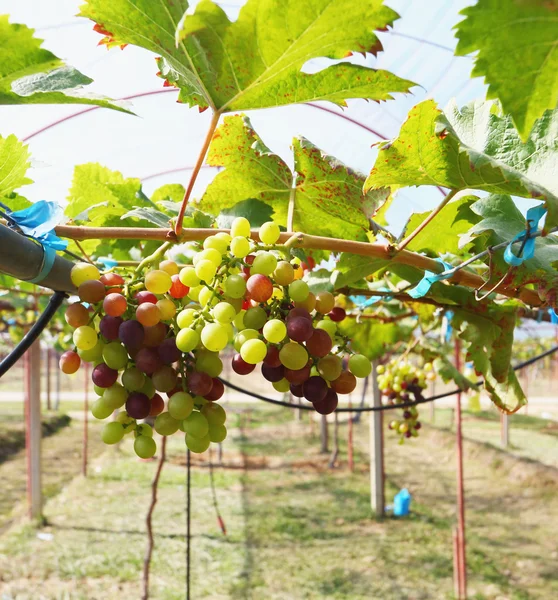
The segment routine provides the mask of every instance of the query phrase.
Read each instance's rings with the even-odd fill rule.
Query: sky
[[[15,134],[21,139],[28,137],[33,160],[29,175],[35,183],[22,189],[22,193],[31,200],[45,199],[64,202],[70,186],[74,165],[89,162],[98,162],[127,176],[142,178],[147,193],[166,183],[188,183],[189,171],[185,168],[194,164],[211,115],[175,103],[176,93],[169,92],[134,99],[130,107],[138,116],[131,116],[104,109],[94,110],[38,133],[64,116],[83,111],[83,106],[3,106],[0,110],[0,135]],[[479,78],[470,80],[473,58],[452,56],[456,41],[451,28],[461,19],[458,12],[474,0],[430,0],[426,3],[407,0],[387,0],[386,4],[401,14],[392,31],[378,33],[385,50],[377,56],[362,59],[368,66],[389,70],[420,85],[407,95],[397,94],[393,101],[377,103],[353,99],[345,110],[326,103],[321,104],[336,112],[345,114],[388,138],[395,137],[410,108],[425,98],[434,98],[442,108],[454,97],[459,107],[476,98],[485,96],[485,87]],[[92,22],[75,16],[81,3],[77,0],[59,0],[47,2],[40,0],[0,0],[0,14],[10,14],[10,20],[36,29],[36,35],[45,40],[44,46],[94,80],[87,90],[117,99],[145,92],[163,90],[152,54],[145,50],[129,46],[122,50],[97,45],[102,36],[92,30]],[[371,170],[377,150],[371,146],[380,139],[365,129],[327,112],[302,105],[246,112],[266,145],[292,165],[290,146],[293,137],[302,135],[326,152],[365,174]],[[411,213],[427,210],[439,203],[441,196],[437,189],[429,188],[403,190],[387,216],[393,231],[400,230]],[[194,189],[194,197],[199,197],[216,172],[212,169],[203,169]],[[219,4],[235,19],[243,2],[228,1]],[[314,70],[324,65],[315,61],[303,70]]]

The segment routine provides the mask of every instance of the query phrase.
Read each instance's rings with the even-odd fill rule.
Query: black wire
[[[18,344],[0,364],[0,378],[17,362],[41,334],[63,302],[69,296],[64,292],[55,292],[51,297],[46,308],[29,331]]]
[[[453,390],[429,397],[407,402],[389,405],[375,406],[356,408],[337,408],[334,412],[349,412],[353,413],[370,412],[390,410],[407,408],[430,402],[454,395],[464,390],[458,388]],[[294,404],[269,398],[253,392],[244,389],[221,378],[219,378],[224,385],[234,390],[268,403],[293,409],[299,408],[305,410],[314,410],[313,405],[304,405]],[[558,351],[558,345],[513,367],[514,371],[520,370]],[[482,385],[485,380],[478,380],[475,385]]]

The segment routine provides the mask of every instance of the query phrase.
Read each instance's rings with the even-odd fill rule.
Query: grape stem
[[[209,128],[205,138],[201,149],[195,164],[192,170],[191,176],[183,198],[182,203],[174,229],[174,231],[177,237],[181,235],[184,216],[188,203],[191,194],[196,180],[204,161],[206,155],[219,121],[220,113],[214,112],[211,119]]]
[[[147,266],[148,266],[164,256],[165,252],[173,245],[173,242],[167,241],[161,245],[158,249],[149,256],[142,260],[139,264],[135,270],[136,274],[140,273]]]

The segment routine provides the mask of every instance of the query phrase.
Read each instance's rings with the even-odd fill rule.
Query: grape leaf
[[[152,207],[136,207],[122,215],[121,219],[126,219],[131,217],[135,217],[141,220],[144,220],[160,228],[168,228],[170,220],[168,215]]]
[[[229,229],[234,219],[240,216],[244,217],[248,219],[252,227],[259,227],[264,223],[272,220],[273,209],[267,204],[259,200],[253,199],[249,199],[240,202],[230,208],[222,210],[217,217],[216,221],[219,228]]]
[[[183,198],[185,193],[185,189],[183,185],[179,184],[165,184],[154,191],[151,197],[151,199],[156,205],[163,201],[171,201],[175,203],[181,204]]]
[[[454,54],[461,56],[478,50],[472,75],[484,77],[488,87],[488,98],[498,98],[505,112],[511,115],[522,138],[525,142],[535,121],[542,116],[546,109],[554,109],[558,101],[558,55],[556,51],[558,1],[553,0],[478,0],[476,4],[460,11],[466,18],[456,26],[458,43]]]
[[[16,211],[24,209],[29,207],[32,203],[24,197],[15,192],[13,192],[8,195],[1,198],[2,203],[8,206],[11,211]]]
[[[470,230],[471,226],[480,220],[477,214],[471,210],[471,205],[479,198],[475,196],[467,195],[448,203],[421,232],[416,235],[407,246],[408,251],[424,252],[432,256],[438,257],[440,250],[453,254],[458,254],[467,244],[460,244],[459,235],[465,233]],[[408,236],[414,230],[430,215],[431,211],[421,213],[416,213],[412,215],[406,226],[404,237]]]
[[[498,107],[492,102],[474,102],[460,110],[451,102],[443,116],[432,100],[427,100],[413,107],[396,140],[380,143],[380,153],[365,185],[365,189],[385,187],[397,188],[418,185],[436,185],[460,190],[468,188],[483,190],[494,193],[508,193],[519,196],[544,199],[548,208],[546,231],[558,224],[558,181],[555,176],[558,169],[558,138],[555,133],[558,123],[558,109],[553,112],[548,111],[535,125],[527,142],[522,143],[510,117],[497,115]]]
[[[294,193],[294,230],[311,234],[352,239],[368,240],[366,233],[370,226],[367,214],[387,198],[390,190],[372,191],[367,194],[362,193],[363,176],[353,171],[335,159],[326,155],[305,139],[294,139],[293,146],[297,175]],[[228,116],[216,132],[209,150],[208,163],[214,166],[224,166],[207,188],[198,205],[203,210],[216,214],[249,198],[260,200],[273,208],[273,219],[282,226],[286,226],[289,200],[293,184],[293,174],[283,160],[268,149],[252,128],[246,116]]]
[[[304,278],[308,284],[311,292],[315,294],[326,291],[331,292],[333,291],[333,286],[331,282],[331,273],[328,269],[323,268],[315,270],[312,270],[307,273]]]
[[[132,114],[129,110],[108,99],[90,96],[82,91],[82,87],[90,84],[93,80],[66,64],[48,50],[41,48],[42,40],[33,37],[33,30],[21,24],[9,24],[7,15],[0,15],[0,37],[3,51],[0,57],[0,104],[91,104]]]
[[[339,289],[359,281],[377,272],[388,265],[390,262],[382,259],[373,259],[368,257],[347,253],[342,253],[335,269],[332,274],[331,280],[335,289]]]
[[[344,62],[332,65],[314,74],[302,73],[301,69],[309,60],[320,57],[343,59],[352,52],[377,53],[382,47],[373,29],[386,29],[398,17],[397,13],[383,5],[382,0],[366,0],[355,5],[352,0],[316,0],[313,4],[275,0],[250,0],[242,7],[237,22],[231,22],[223,10],[211,0],[200,0],[192,14],[186,12],[189,6],[186,0],[88,0],[79,14],[96,21],[98,29],[106,36],[102,42],[110,46],[130,43],[148,49],[161,57],[158,61],[160,73],[169,83],[180,88],[179,100],[202,110],[208,107],[221,112],[269,107],[318,100],[327,100],[343,106],[348,98],[388,100],[393,92],[407,92],[413,83],[388,72]]]
[[[446,383],[453,380],[460,389],[466,391],[470,389],[475,389],[477,388],[476,384],[463,375],[448,359],[446,356],[439,356],[432,361],[436,372],[442,379]]]
[[[33,182],[25,176],[30,164],[28,146],[19,141],[15,135],[10,135],[6,138],[0,137],[0,197],[9,195],[16,189],[23,186]],[[9,205],[13,210],[17,209]]]

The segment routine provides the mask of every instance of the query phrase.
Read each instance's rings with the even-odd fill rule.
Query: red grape
[[[309,340],[313,333],[313,329],[312,322],[303,317],[294,317],[287,320],[287,335],[292,341],[303,342]]]
[[[155,394],[151,400],[151,406],[150,411],[148,416],[154,417],[159,415],[164,410],[165,406],[164,400],[162,398],[159,394]]]
[[[103,300],[106,294],[105,286],[98,280],[89,280],[82,283],[78,288],[78,295],[82,301],[92,304],[95,304]]]
[[[156,390],[163,392],[167,392],[171,390],[176,386],[177,378],[177,374],[175,370],[171,367],[167,365],[163,365],[153,373],[152,377],[152,381]]]
[[[157,305],[150,302],[144,302],[137,307],[135,314],[136,319],[145,327],[151,327],[157,325],[161,319],[161,315],[159,307]]]
[[[104,285],[108,287],[119,286],[124,284],[124,279],[120,274],[110,272],[100,276],[100,280]],[[118,291],[114,289],[110,289],[111,292]]]
[[[302,384],[309,379],[311,370],[310,364],[298,370],[284,369],[284,376],[290,383],[295,384]]]
[[[115,317],[108,315],[104,315],[100,321],[99,325],[99,329],[102,336],[108,341],[114,341],[119,339],[119,329],[124,320],[120,317]]]
[[[73,351],[65,351],[61,356],[59,362],[59,367],[62,372],[66,374],[72,374],[78,371],[81,363],[81,359],[77,353]]]
[[[271,367],[277,367],[281,365],[279,355],[279,351],[277,347],[270,345],[268,345],[266,357],[264,358],[263,362],[267,365]]]
[[[341,307],[334,307],[328,314],[331,320],[335,322],[339,322],[345,319],[346,315],[346,311]]]
[[[296,397],[301,398],[304,396],[303,387],[302,385],[294,384],[290,384],[290,391],[292,395]]]
[[[163,323],[159,322],[159,323],[153,326],[149,327],[145,327],[144,331],[145,335],[143,342],[145,346],[150,347],[158,347],[164,340],[167,333],[167,326]]]
[[[336,392],[332,389],[328,389],[327,393],[323,399],[319,401],[315,401],[313,404],[315,410],[319,413],[323,415],[330,414],[334,412],[338,405],[338,397]]]
[[[143,343],[145,336],[145,332],[143,327],[137,320],[129,320],[122,323],[119,328],[119,339],[127,348],[134,349],[138,349]]]
[[[132,392],[128,397],[125,406],[126,411],[129,415],[131,417],[135,419],[143,419],[150,415],[151,407],[151,402],[147,395],[140,392]]]
[[[103,309],[106,314],[112,316],[118,317],[122,315],[126,311],[127,307],[127,303],[126,298],[122,295],[118,293],[110,293],[106,295],[103,301]]]
[[[70,305],[67,309],[65,315],[65,320],[71,327],[76,328],[85,325],[89,322],[89,312],[86,307],[82,304],[78,302]]]
[[[267,302],[271,297],[273,293],[273,285],[271,281],[266,275],[257,274],[250,277],[247,282],[247,291],[251,299],[255,300],[257,302]]]
[[[331,382],[331,387],[339,394],[350,394],[356,387],[357,383],[356,378],[351,372],[347,371],[342,371],[341,375],[338,378]]]
[[[213,380],[209,374],[202,372],[194,372],[189,374],[188,379],[188,385],[190,392],[194,394],[194,395],[205,396],[211,392],[213,384]]]
[[[312,317],[308,311],[304,308],[299,307],[295,307],[290,310],[287,316],[287,324],[290,319],[297,318],[303,318],[308,320],[312,323]]]
[[[213,384],[210,392],[204,396],[205,400],[214,401],[219,400],[223,396],[224,392],[224,385],[219,378],[213,378]]]
[[[232,367],[235,372],[240,375],[246,375],[250,373],[254,370],[256,365],[247,363],[242,358],[240,354],[235,354],[232,360]]]
[[[326,382],[322,377],[318,376],[311,376],[308,380],[304,382],[303,387],[304,397],[311,402],[318,402],[324,399],[329,389]]]
[[[331,337],[325,330],[319,329],[314,329],[311,337],[307,340],[306,347],[310,355],[320,358],[324,357],[331,351],[333,344]]]
[[[264,363],[261,368],[262,375],[267,381],[274,382],[278,382],[284,378],[284,367],[281,365],[277,367],[272,367]]]
[[[178,299],[182,298],[188,294],[190,288],[184,285],[180,280],[178,274],[176,274],[171,276],[172,284],[169,293],[172,297]]]
[[[117,381],[118,377],[118,371],[109,367],[104,363],[100,363],[93,369],[92,374],[92,379],[93,383],[99,387],[103,388],[107,388],[113,385]]]
[[[140,371],[149,375],[153,374],[156,371],[163,366],[158,354],[153,348],[141,348],[138,352],[135,358],[136,366]]]
[[[146,303],[156,304],[158,300],[154,293],[145,290],[143,290],[136,293],[134,297],[136,301],[137,301],[139,305]]]
[[[162,341],[158,349],[158,353],[163,363],[167,364],[171,364],[178,361],[181,355],[181,353],[178,349],[176,345],[176,340],[173,336]]]

